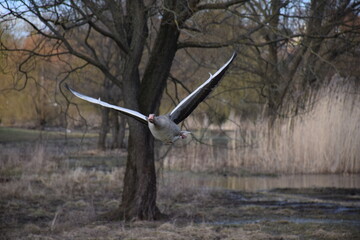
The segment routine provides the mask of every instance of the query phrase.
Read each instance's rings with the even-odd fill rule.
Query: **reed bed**
[[[208,137],[202,139],[203,143],[194,143],[177,146],[164,158],[164,168],[197,171],[224,171],[238,174],[246,172],[257,173],[295,174],[302,173],[360,173],[360,96],[359,91],[355,84],[344,84],[340,81],[335,81],[312,94],[308,104],[312,106],[309,111],[292,117],[278,118],[272,126],[267,119],[260,119],[253,122],[249,121],[240,121],[240,118],[235,118],[229,121],[220,128],[210,126],[212,130]],[[198,131],[194,136],[201,136]]]

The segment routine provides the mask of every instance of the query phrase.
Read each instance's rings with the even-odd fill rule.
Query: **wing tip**
[[[71,88],[70,87],[67,83],[64,83],[64,87],[68,90],[74,94],[74,90]]]
[[[229,61],[230,63],[237,57],[237,53],[238,52],[234,51]]]
[[[66,83],[64,83],[65,88],[69,90],[70,90],[70,88],[68,84]]]

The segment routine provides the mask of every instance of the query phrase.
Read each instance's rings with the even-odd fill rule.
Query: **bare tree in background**
[[[237,64],[242,74],[250,73],[252,77],[248,81],[251,86],[256,89],[266,102],[266,115],[274,119],[288,113],[295,114],[300,113],[308,99],[307,91],[323,84],[330,74],[341,71],[336,60],[346,56],[350,62],[354,62],[358,57],[360,42],[359,36],[360,32],[359,16],[360,2],[351,0],[339,1],[314,0],[308,1],[259,0],[250,2],[238,8],[234,8],[230,11],[218,13],[208,12],[201,18],[197,19],[199,23],[193,23],[194,26],[203,26],[202,33],[206,34],[201,38],[189,38],[180,44],[180,48],[187,48],[219,47],[225,44],[221,39],[227,38],[228,43],[232,42],[238,49],[239,56]],[[350,71],[342,66],[342,74],[351,75]],[[229,31],[233,35],[229,39]]]
[[[125,148],[125,121],[123,116],[117,112],[117,111],[105,108],[101,108],[101,124],[99,133],[98,144],[98,149],[104,150],[107,148],[106,143],[107,134],[111,131],[112,135],[110,146],[111,149],[118,148]],[[111,69],[115,76],[121,79],[121,74],[119,66],[121,66],[122,62],[120,53],[116,51],[116,47],[113,42],[108,39],[97,37],[95,39],[96,43],[96,47],[100,49],[99,53],[105,64],[108,69]],[[123,99],[123,95],[121,89],[110,80],[106,76],[102,82],[101,91],[99,95],[105,101],[116,105],[120,103]]]
[[[289,114],[298,114],[304,107],[308,99],[307,91],[318,87],[326,81],[326,77],[340,69],[336,67],[334,60],[341,55],[352,53],[358,49],[359,43],[360,25],[351,25],[358,17],[360,3],[348,0],[344,1],[327,1],[323,0],[301,1],[291,1],[271,0],[268,6],[265,1],[260,1],[260,4],[249,7],[254,22],[261,23],[261,28],[258,33],[261,41],[251,46],[254,54],[259,60],[257,72],[263,84],[261,92],[267,100],[267,115],[275,119],[278,115]],[[342,72],[346,75],[351,72]],[[263,14],[255,16],[259,12]]]

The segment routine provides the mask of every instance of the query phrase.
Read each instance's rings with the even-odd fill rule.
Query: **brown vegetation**
[[[254,121],[242,121],[238,118],[232,119],[220,127],[211,126],[207,134],[203,135],[201,141],[208,144],[193,143],[175,147],[165,159],[164,166],[173,169],[179,169],[197,171],[217,171],[222,169],[226,172],[230,170],[234,173],[244,171],[267,173],[283,173],[287,174],[304,173],[360,173],[360,112],[358,87],[354,82],[344,85],[341,78],[335,75],[331,84],[316,91],[311,99],[312,107],[307,112],[294,116],[288,116],[278,120],[272,125],[267,118]],[[202,136],[200,131],[194,131],[194,136],[198,138]],[[196,122],[191,123],[192,127]]]
[[[360,193],[358,189],[340,189],[330,188],[308,189],[279,189],[263,192],[216,190],[190,184],[186,176],[176,178],[163,176],[159,182],[158,207],[167,216],[156,222],[142,221],[128,222],[120,221],[112,222],[104,221],[103,214],[118,207],[122,186],[120,180],[124,175],[124,167],[117,167],[104,171],[97,168],[87,169],[66,164],[69,157],[79,151],[78,144],[80,140],[73,139],[75,143],[63,145],[63,140],[34,145],[30,142],[16,143],[6,143],[6,150],[0,153],[1,160],[0,170],[1,180],[0,189],[1,193],[0,200],[0,239],[152,239],[271,239],[275,238],[294,239],[304,238],[321,239],[356,239],[359,233],[358,227],[360,210],[358,199]],[[89,149],[97,144],[94,138],[89,146],[82,146],[84,151],[76,154],[85,155],[89,154]]]

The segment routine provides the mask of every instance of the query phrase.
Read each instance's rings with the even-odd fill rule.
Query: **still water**
[[[158,175],[159,184],[176,184],[172,186],[196,187],[200,187],[216,189],[217,188],[222,189],[248,191],[255,191],[268,190],[276,188],[323,188],[327,187],[342,188],[360,188],[360,174],[326,174],[292,175],[268,176],[226,176],[213,174],[197,173],[186,171],[177,171],[165,170]],[[79,167],[90,170],[95,170],[111,171],[112,169],[125,166],[126,158],[124,157],[119,160],[118,157],[90,156],[78,157],[71,157],[64,162],[69,168],[75,168]]]
[[[185,172],[166,172],[160,178],[160,182],[165,183],[170,183],[175,182],[180,185],[192,187],[218,188],[231,190],[254,191],[268,190],[276,188],[323,188],[327,187],[342,188],[360,188],[360,174],[342,175],[344,174],[331,174],[323,175],[325,174],[302,175],[287,175],[274,177],[272,176],[253,176],[249,177],[227,176],[200,174]]]

